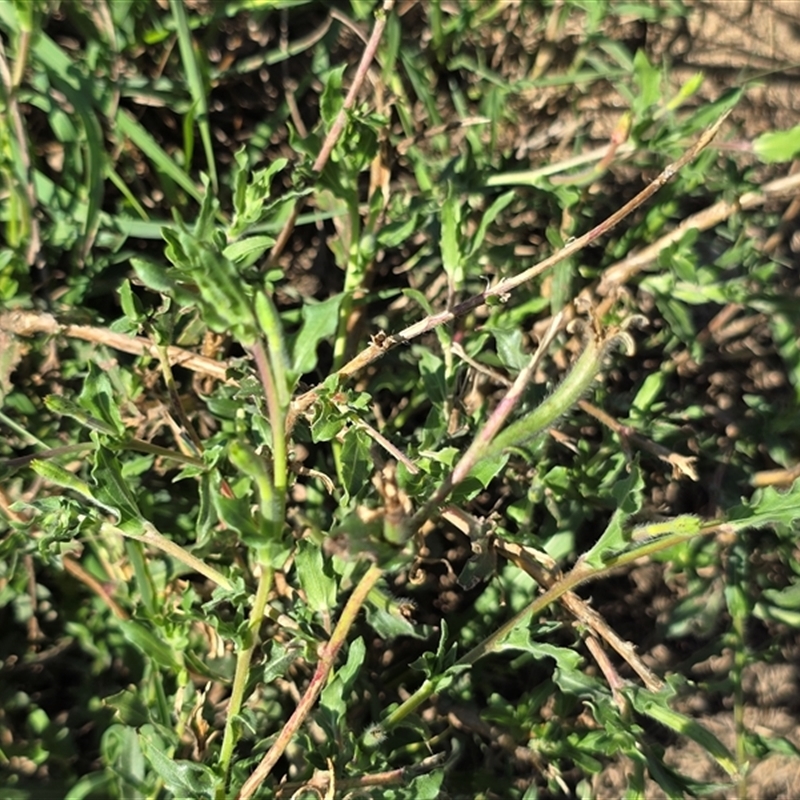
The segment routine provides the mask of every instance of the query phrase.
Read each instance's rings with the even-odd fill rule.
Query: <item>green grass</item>
[[[800,501],[789,472],[778,491],[763,470],[793,467],[800,366],[793,316],[795,282],[786,250],[764,242],[780,221],[776,201],[798,191],[776,182],[800,149],[796,127],[732,146],[745,83],[709,100],[700,74],[677,86],[669,69],[618,34],[622,24],[665,25],[686,12],[681,3],[423,4],[406,13],[354,0],[329,14],[327,4],[242,1],[188,7],[181,3],[0,3],[3,34],[0,163],[6,245],[0,256],[3,513],[0,519],[0,763],[5,798],[289,797],[314,778],[318,796],[412,798],[596,796],[603,770],[624,766],[628,797],[731,791],[747,797],[749,764],[797,745],[746,726],[744,674],[755,665],[784,660],[799,626],[795,540]],[[722,743],[685,701],[698,692],[712,708],[733,708],[735,739]],[[604,95],[614,85],[614,120],[603,140],[592,139],[580,98]],[[717,771],[684,774],[664,757],[670,742],[699,744]],[[692,666],[729,652],[733,666],[715,680],[699,678]],[[662,598],[632,597],[642,565],[652,565]],[[668,668],[651,657],[660,647],[675,655]],[[747,197],[713,218],[706,208]],[[347,99],[361,58],[361,92]]]

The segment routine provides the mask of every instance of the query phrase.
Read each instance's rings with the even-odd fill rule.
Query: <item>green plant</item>
[[[0,720],[12,748],[2,756],[12,790],[28,797],[19,759],[49,764],[66,797],[268,797],[296,791],[404,798],[474,796],[491,787],[512,798],[589,792],[605,763],[628,758],[628,796],[643,796],[656,783],[669,798],[735,783],[744,797],[749,760],[791,741],[767,742],[744,725],[744,674],[749,662],[747,621],[798,628],[793,530],[800,513],[797,486],[740,497],[763,449],[787,467],[793,454],[782,438],[796,406],[758,391],[744,392],[743,432],[724,454],[699,396],[675,392],[682,365],[713,360],[698,323],[709,307],[729,305],[766,317],[788,375],[798,376],[789,299],[780,291],[780,266],[755,245],[730,207],[697,220],[686,209],[699,199],[735,193],[750,210],[798,185],[773,181],[760,186],[716,149],[723,125],[744,89],[692,107],[701,76],[664,95],[665,75],[605,32],[614,4],[569,2],[532,15],[546,45],[556,43],[574,14],[586,24],[568,63],[550,69],[546,46],[527,74],[510,79],[486,64],[475,30],[503,23],[503,3],[451,10],[434,1],[421,23],[431,47],[418,51],[389,0],[377,6],[353,2],[352,15],[372,25],[348,91],[332,22],[362,31],[338,11],[298,40],[223,68],[205,47],[216,26],[290,25],[296,4],[233,3],[191,13],[182,5],[0,6],[10,51],[2,113],[8,256],[0,292],[16,306],[1,317],[11,344],[2,377],[2,421],[14,434],[6,448],[1,605],[31,627],[47,602],[85,670],[108,681],[101,692],[82,685],[67,724],[20,691]],[[695,637],[711,650],[736,652],[727,691],[735,700],[736,740],[732,749],[677,703],[694,688],[684,670],[659,676],[578,591],[646,563],[686,591],[660,635]],[[626,109],[605,145],[531,170],[511,169],[495,148],[531,90],[593,86],[608,78],[623,80]],[[253,143],[216,153],[210,91],[225,80],[301,56],[309,77],[293,91],[320,114],[311,130],[288,100],[255,127],[260,142],[283,130],[282,155],[265,160]],[[708,514],[655,506],[656,490],[723,461],[736,473]],[[42,254],[64,256],[58,319],[38,312],[24,272]],[[20,103],[45,113],[66,160],[58,181],[34,159]],[[286,248],[324,238],[334,289],[305,293]],[[694,742],[719,766],[719,778],[704,780],[669,767],[662,731]],[[159,140],[121,98],[148,99],[170,108],[174,136]],[[19,339],[38,331],[69,341],[55,375],[44,370],[45,344],[23,354]],[[515,753],[493,769],[453,767],[488,740]],[[794,157],[797,143],[790,131],[752,144],[766,162]],[[45,27],[35,34],[31,14],[81,33],[81,61]],[[679,4],[630,4],[626,12],[656,23],[680,12]],[[78,720],[96,730],[93,764],[79,768]],[[148,46],[164,57],[164,74],[150,80],[138,59]],[[420,136],[412,107],[442,127]],[[713,258],[704,258],[700,232],[714,225]],[[385,143],[405,159],[394,181]],[[628,202],[605,202],[599,189],[616,186]],[[541,247],[515,251],[520,228]],[[512,762],[529,767],[524,787],[514,782]],[[654,175],[634,192],[629,169]],[[42,253],[30,249],[34,222],[41,224]],[[696,458],[681,455],[692,425]],[[459,75],[437,93],[437,77]],[[30,173],[34,193],[16,189]],[[197,134],[203,168],[193,165]],[[374,90],[359,101],[368,73]],[[635,284],[647,301],[621,289]],[[119,305],[103,300],[112,285]]]

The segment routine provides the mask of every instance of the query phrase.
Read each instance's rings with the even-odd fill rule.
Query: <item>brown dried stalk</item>
[[[307,689],[293,713],[282,729],[276,740],[254,771],[244,784],[237,796],[237,800],[248,800],[258,789],[269,774],[308,715],[325,685],[336,658],[357,615],[367,596],[383,573],[379,567],[372,565],[356,587],[346,604],[341,616],[327,644],[320,648],[320,659]]]
[[[725,220],[738,211],[750,210],[764,204],[769,200],[790,197],[800,191],[800,172],[777,179],[766,184],[758,191],[747,192],[733,201],[724,200],[714,204],[688,217],[667,234],[640,251],[609,267],[604,273],[597,290],[599,295],[608,295],[615,288],[624,284],[633,276],[655,260],[661,251],[682,238],[687,231],[694,229],[701,231],[707,230]]]
[[[487,303],[504,299],[516,288],[578,252],[608,232],[648,200],[711,143],[730,113],[728,110],[701,135],[696,143],[676,161],[666,166],[658,176],[644,189],[627,203],[585,234],[570,241],[562,248],[544,260],[517,275],[504,279],[485,291],[441,312],[429,316],[409,326],[397,334],[373,338],[371,344],[337,371],[339,379],[347,379],[400,344],[404,344]],[[290,416],[290,422],[309,408],[316,402],[319,388],[315,387],[294,399]]]
[[[335,146],[345,127],[348,112],[352,107],[371,66],[386,24],[388,16],[396,0],[384,0],[382,7],[376,14],[375,24],[362,56],[352,83],[339,114],[327,134],[320,151],[312,167],[313,173],[320,174],[326,165]],[[293,231],[300,212],[306,200],[302,197],[296,201],[291,213],[279,234],[266,263],[266,268],[273,268],[286,245]]]

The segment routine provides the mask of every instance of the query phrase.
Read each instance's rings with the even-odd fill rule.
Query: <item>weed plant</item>
[[[5,245],[0,256],[2,442],[0,763],[3,799],[324,797],[429,798],[603,796],[608,767],[622,766],[626,797],[748,792],[749,768],[772,753],[797,756],[797,741],[747,726],[743,676],[752,663],[785,660],[800,622],[796,528],[800,497],[793,470],[800,367],[788,256],[768,237],[799,180],[780,171],[800,150],[798,130],[771,131],[736,148],[735,106],[750,84],[700,102],[701,73],[680,85],[625,33],[674,23],[689,12],[680,2],[444,3],[323,4],[242,0],[206,4],[24,0],[0,3],[1,164]],[[736,734],[725,744],[686,703],[698,694],[732,709]],[[603,140],[593,137],[580,99],[602,96],[611,84],[617,107]],[[678,768],[665,754],[668,744],[694,742],[715,766],[705,776]],[[692,666],[717,657],[731,666],[716,683],[698,678]],[[654,588],[631,591],[647,569]]]

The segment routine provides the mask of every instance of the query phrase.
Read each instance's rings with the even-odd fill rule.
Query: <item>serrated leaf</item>
[[[341,432],[348,422],[345,417],[326,405],[322,405],[318,414],[311,426],[312,442],[319,442],[330,441]]]
[[[534,641],[528,628],[521,626],[516,626],[496,647],[496,651],[510,650],[528,652],[537,659],[553,658],[560,669],[568,673],[578,672],[583,662],[582,658],[578,652],[568,648]]]
[[[298,659],[298,649],[290,645],[288,647],[273,639],[269,652],[269,657],[262,670],[261,681],[266,685],[270,685],[276,679],[284,676],[293,662]]]
[[[727,523],[737,531],[749,528],[761,528],[768,525],[779,524],[789,526],[800,519],[800,480],[796,480],[788,491],[780,492],[772,487],[756,491],[749,502],[734,509],[728,514]]]

